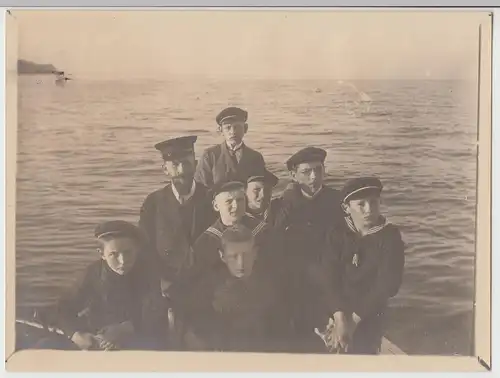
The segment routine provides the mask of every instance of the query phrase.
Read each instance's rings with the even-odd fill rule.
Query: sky
[[[12,10],[17,25],[18,57],[42,63],[50,63],[74,76],[108,78],[132,78],[145,77],[166,78],[184,75],[218,77],[352,79],[475,79],[477,72],[478,42],[478,27],[485,14],[458,12],[394,12],[380,11],[366,12],[319,10],[206,10],[102,11]]]

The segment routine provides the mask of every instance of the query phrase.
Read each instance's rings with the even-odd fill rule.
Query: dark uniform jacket
[[[267,223],[269,227],[273,228],[280,225],[277,224],[279,218],[279,214],[281,210],[282,202],[282,198],[275,198],[271,200],[271,201],[268,207],[264,212],[260,214],[255,214],[247,211],[247,215],[254,218]]]
[[[326,186],[312,199],[305,198],[297,185],[284,191],[281,201],[280,210],[274,221],[275,227],[284,229],[284,253],[286,261],[288,294],[288,303],[290,310],[291,321],[297,335],[312,335],[315,327],[322,328],[330,315],[337,310],[337,303],[334,299],[333,287],[334,283],[333,271],[331,269],[333,257],[327,243],[328,232],[343,220],[339,192]]]
[[[362,236],[357,232],[350,218],[346,217],[345,222],[330,234],[328,243],[336,261],[333,265],[336,293],[337,306],[348,314],[355,312],[361,319],[354,334],[349,353],[356,354],[379,354],[382,339],[385,329],[385,314],[389,299],[397,294],[402,282],[405,259],[404,252],[405,246],[398,229],[395,225],[385,222],[378,226],[371,229],[366,235]]]
[[[212,188],[217,184],[230,181],[240,181],[244,182],[255,172],[262,172],[265,168],[265,164],[263,156],[258,152],[243,144],[241,148],[242,154],[239,163],[229,149],[225,141],[222,144],[216,145],[205,150],[197,167],[195,180],[203,184],[208,188]]]
[[[136,333],[147,336],[155,334],[155,327],[162,327],[163,313],[160,289],[158,283],[150,275],[142,259],[138,260],[130,272],[125,275],[120,275],[111,270],[105,261],[101,259],[93,263],[87,268],[83,277],[69,295],[63,297],[56,306],[55,322],[69,338],[77,331],[95,334],[104,327],[128,321],[132,321]]]
[[[212,207],[210,198],[207,193],[207,189],[196,182],[196,191],[186,204],[181,205],[175,197],[170,184],[148,195],[141,208],[140,213],[139,227],[144,231],[151,245],[151,253],[150,260],[162,278],[171,282],[176,281],[185,267],[190,265],[192,247],[195,241],[214,221],[216,215]]]
[[[285,230],[283,226],[280,222],[285,218],[279,215],[282,210],[282,197],[272,199],[267,209],[262,214],[247,213],[247,216],[266,223],[270,242],[269,241],[271,251],[267,254],[271,260],[267,260],[266,264],[272,264],[273,276],[279,284],[280,283],[285,284],[285,281],[287,273],[284,263],[286,261],[285,240]]]
[[[397,294],[402,282],[405,259],[404,250],[405,246],[398,228],[390,223],[384,223],[380,226],[372,228],[366,235],[362,236],[357,233],[349,217],[342,226],[335,229],[330,236],[330,243],[332,251],[339,253],[342,263],[341,282],[343,305],[347,311],[353,311],[363,319],[372,317],[385,311],[389,299]]]
[[[286,324],[286,317],[280,302],[283,297],[271,278],[263,269],[254,269],[250,277],[246,279],[238,279],[231,276],[225,265],[218,268],[205,273],[191,292],[187,314],[188,323],[195,335],[205,343],[208,350],[231,351],[251,351],[255,352],[278,351],[282,348],[284,331]]]

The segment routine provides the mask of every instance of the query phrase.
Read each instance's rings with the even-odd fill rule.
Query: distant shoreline
[[[52,64],[43,64],[21,59],[19,59],[17,63],[17,71],[18,75],[30,75],[47,74],[51,74],[58,69]]]

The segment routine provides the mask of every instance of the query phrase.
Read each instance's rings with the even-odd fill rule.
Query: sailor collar
[[[383,229],[389,224],[386,218],[382,216],[383,222],[379,225],[375,226],[371,228],[363,235],[361,237],[374,234],[381,231]],[[346,216],[345,221],[349,229],[357,235],[360,235],[359,231],[356,228],[350,216]],[[360,257],[358,253],[359,252],[355,252],[352,259],[352,263],[355,267],[359,267],[360,261]]]
[[[266,221],[269,215],[269,207],[262,213],[262,218],[265,222]],[[259,221],[259,215],[261,214],[255,215],[251,213],[247,212],[246,211],[246,215],[252,218],[258,219]]]
[[[375,226],[369,229],[363,236],[374,234],[380,231],[388,225],[389,223],[385,217],[382,217],[383,221],[380,225]],[[347,225],[350,230],[357,234],[360,234],[356,227],[355,226],[350,216],[347,216],[344,218]]]

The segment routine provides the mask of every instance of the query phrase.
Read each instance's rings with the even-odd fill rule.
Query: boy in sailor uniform
[[[289,158],[286,164],[294,183],[286,189],[280,201],[280,208],[275,221],[275,231],[281,229],[284,236],[284,266],[286,271],[287,301],[293,329],[290,339],[291,351],[304,352],[313,352],[324,351],[324,347],[313,329],[335,312],[330,292],[333,286],[333,279],[329,261],[330,252],[325,242],[330,229],[342,221],[342,214],[339,191],[324,185],[324,164],[327,152],[316,147],[307,147],[300,150]]]
[[[247,204],[247,214],[260,220],[266,221],[270,226],[274,226],[276,216],[279,211],[281,202],[280,198],[272,199],[272,191],[279,181],[278,177],[266,169],[263,173],[250,176],[247,180],[246,192]]]
[[[216,264],[220,264],[219,252],[221,244],[221,238],[224,231],[229,227],[236,225],[243,225],[251,230],[256,238],[256,243],[260,245],[269,238],[270,231],[269,227],[265,222],[253,217],[247,216],[246,211],[245,184],[238,181],[233,181],[220,184],[215,187],[213,191],[213,207],[215,211],[219,213],[219,218],[199,236],[193,247],[193,262],[191,273],[197,272],[210,269]]]
[[[384,330],[385,314],[389,299],[397,294],[402,282],[405,261],[404,250],[405,246],[397,226],[388,222],[380,212],[380,197],[383,187],[381,181],[374,177],[360,177],[348,181],[342,191],[342,207],[345,213],[345,221],[342,226],[334,229],[329,237],[329,243],[332,253],[337,256],[338,263],[331,267],[336,273],[336,289],[340,296],[339,306],[343,309],[351,336],[347,352],[353,354],[375,354],[379,353]]]
[[[186,311],[189,331],[186,336],[187,344],[194,349],[229,351],[251,351],[255,352],[278,351],[283,347],[284,326],[286,328],[286,316],[285,309],[281,304],[280,288],[274,282],[271,270],[261,264],[258,269],[255,264],[259,251],[255,244],[255,237],[251,230],[241,225],[234,225],[225,229],[221,237],[221,248],[218,252],[221,264],[208,271],[198,280],[186,302]]]
[[[51,337],[41,340],[37,348],[57,349],[107,350],[114,349],[160,349],[165,347],[166,335],[162,331],[166,319],[159,284],[154,276],[150,275],[144,259],[144,237],[136,225],[120,220],[114,220],[101,223],[95,228],[95,236],[98,246],[99,259],[89,265],[84,274],[68,295],[63,296],[48,314],[54,324],[61,328],[67,338]]]

